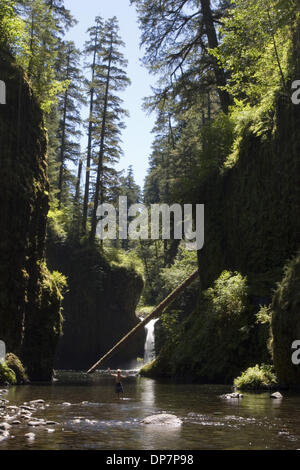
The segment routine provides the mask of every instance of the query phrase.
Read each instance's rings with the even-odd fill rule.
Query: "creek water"
[[[11,428],[9,438],[0,442],[0,449],[88,449],[127,450],[138,449],[163,450],[240,449],[300,449],[300,396],[284,393],[283,400],[271,400],[269,393],[257,394],[246,393],[241,400],[223,400],[220,395],[231,391],[229,387],[220,386],[172,383],[168,381],[160,381],[139,377],[132,373],[124,382],[124,400],[117,401],[114,392],[114,379],[100,372],[89,376],[78,372],[58,372],[54,384],[11,387],[5,397],[10,401],[10,405],[18,405],[40,398],[45,399],[45,407],[35,412],[36,417],[55,421],[59,424],[32,428],[24,422]],[[145,425],[141,421],[147,416],[162,412],[174,414],[182,420],[181,426],[175,427]],[[35,439],[29,440],[24,435],[30,432],[35,433]]]

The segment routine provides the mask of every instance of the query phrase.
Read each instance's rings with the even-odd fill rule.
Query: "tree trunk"
[[[68,92],[68,88],[65,92],[64,99],[64,108],[63,112],[62,131],[61,146],[60,155],[60,169],[59,173],[58,190],[59,190],[58,195],[59,208],[61,208],[62,198],[63,175],[64,170],[65,152],[66,129],[66,124],[67,106]],[[68,55],[67,64],[67,73],[66,80],[68,80],[69,76],[69,66],[70,60]]]
[[[92,134],[93,126],[92,119],[93,115],[94,99],[94,81],[95,75],[96,55],[98,35],[96,31],[95,42],[95,46],[93,58],[92,71],[92,87],[90,91],[90,105],[89,116],[88,139],[87,153],[86,168],[86,173],[85,186],[83,206],[82,229],[83,234],[87,233],[86,232],[87,225],[88,207],[89,199],[90,177],[91,158],[92,140]]]
[[[200,0],[202,11],[203,21],[208,41],[208,45],[210,49],[218,48],[218,40],[216,31],[213,19],[210,0]],[[220,87],[224,87],[226,84],[226,79],[224,70],[220,67],[216,58],[211,55],[216,82],[218,89],[218,93],[222,110],[226,115],[228,112],[228,108],[231,102],[231,99],[227,91],[220,89]]]
[[[114,353],[130,339],[142,328],[151,320],[160,316],[168,305],[172,303],[176,297],[184,291],[188,285],[189,285],[197,278],[199,273],[197,269],[181,284],[166,297],[147,317],[136,326],[126,335],[110,350],[96,363],[89,369],[87,373],[91,373],[98,367],[106,360],[110,358]]]

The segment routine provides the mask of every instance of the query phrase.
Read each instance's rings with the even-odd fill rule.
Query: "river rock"
[[[37,419],[33,420],[33,418],[30,422],[29,420],[27,424],[30,426],[35,427],[40,426],[45,424],[45,421],[43,420],[39,420]]]
[[[9,430],[11,427],[11,425],[6,422],[2,422],[1,424],[0,422],[0,430],[5,431]]]
[[[0,431],[0,442],[3,440],[8,438],[9,436],[9,432],[7,431]]]
[[[48,422],[47,420],[45,424],[48,425],[58,425],[58,423],[54,421],[49,420]]]
[[[283,395],[279,392],[275,392],[273,393],[269,396],[273,399],[282,399],[283,397]]]
[[[26,437],[30,440],[34,440],[35,438],[35,434],[33,433],[28,433],[24,435],[26,436],[24,437]]]
[[[26,405],[22,405],[19,407],[23,410],[30,411],[36,411],[34,407],[31,407]]]
[[[17,420],[15,420],[10,423],[13,425],[20,425],[21,423],[21,421]]]
[[[17,411],[18,409],[18,407],[16,406],[9,405],[11,406],[7,406],[7,409],[13,411]]]
[[[176,426],[180,426],[182,424],[182,420],[175,415],[163,413],[160,414],[154,415],[152,415],[147,417],[142,420],[142,423],[145,424],[150,425],[148,424],[155,425]]]
[[[42,404],[46,403],[45,402],[45,400],[41,399],[35,399],[37,400],[33,400],[29,402],[31,405]]]
[[[243,395],[236,392],[232,393],[226,394],[220,396],[220,398],[225,399],[239,399],[243,398]]]
[[[61,404],[63,405],[61,406],[71,406],[71,403],[67,402],[65,402]]]

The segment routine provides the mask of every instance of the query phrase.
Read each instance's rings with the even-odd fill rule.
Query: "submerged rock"
[[[279,392],[275,392],[271,394],[270,397],[270,398],[275,399],[282,399],[283,397],[283,395]]]
[[[173,426],[179,426],[182,424],[182,420],[175,415],[163,413],[155,415],[149,416],[143,419],[142,422],[144,424],[158,425]]]
[[[38,399],[30,401],[31,406],[32,405],[39,404],[44,404],[45,402],[45,400],[41,399]]]
[[[0,431],[0,442],[5,439],[9,437],[9,432],[7,431]]]
[[[220,398],[225,399],[239,399],[243,398],[243,394],[240,394],[235,392],[233,393],[225,394],[220,396]]]

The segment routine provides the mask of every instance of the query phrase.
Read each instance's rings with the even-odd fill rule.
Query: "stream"
[[[272,400],[268,393],[257,394],[247,393],[239,400],[223,400],[220,395],[231,391],[230,387],[213,385],[181,384],[139,377],[133,370],[124,382],[124,399],[119,401],[115,398],[114,387],[114,379],[100,371],[88,376],[84,373],[56,371],[56,379],[51,385],[40,384],[11,387],[2,397],[9,401],[9,406],[19,406],[41,398],[46,403],[36,406],[34,417],[56,422],[58,424],[32,427],[25,421],[10,428],[9,437],[0,441],[0,449],[51,449],[160,450],[243,449],[300,449],[300,396],[285,393],[282,400]],[[182,424],[176,427],[147,425],[141,422],[145,417],[162,412],[174,414],[182,420]],[[30,432],[31,438],[25,437]],[[5,421],[2,415],[0,422]]]

